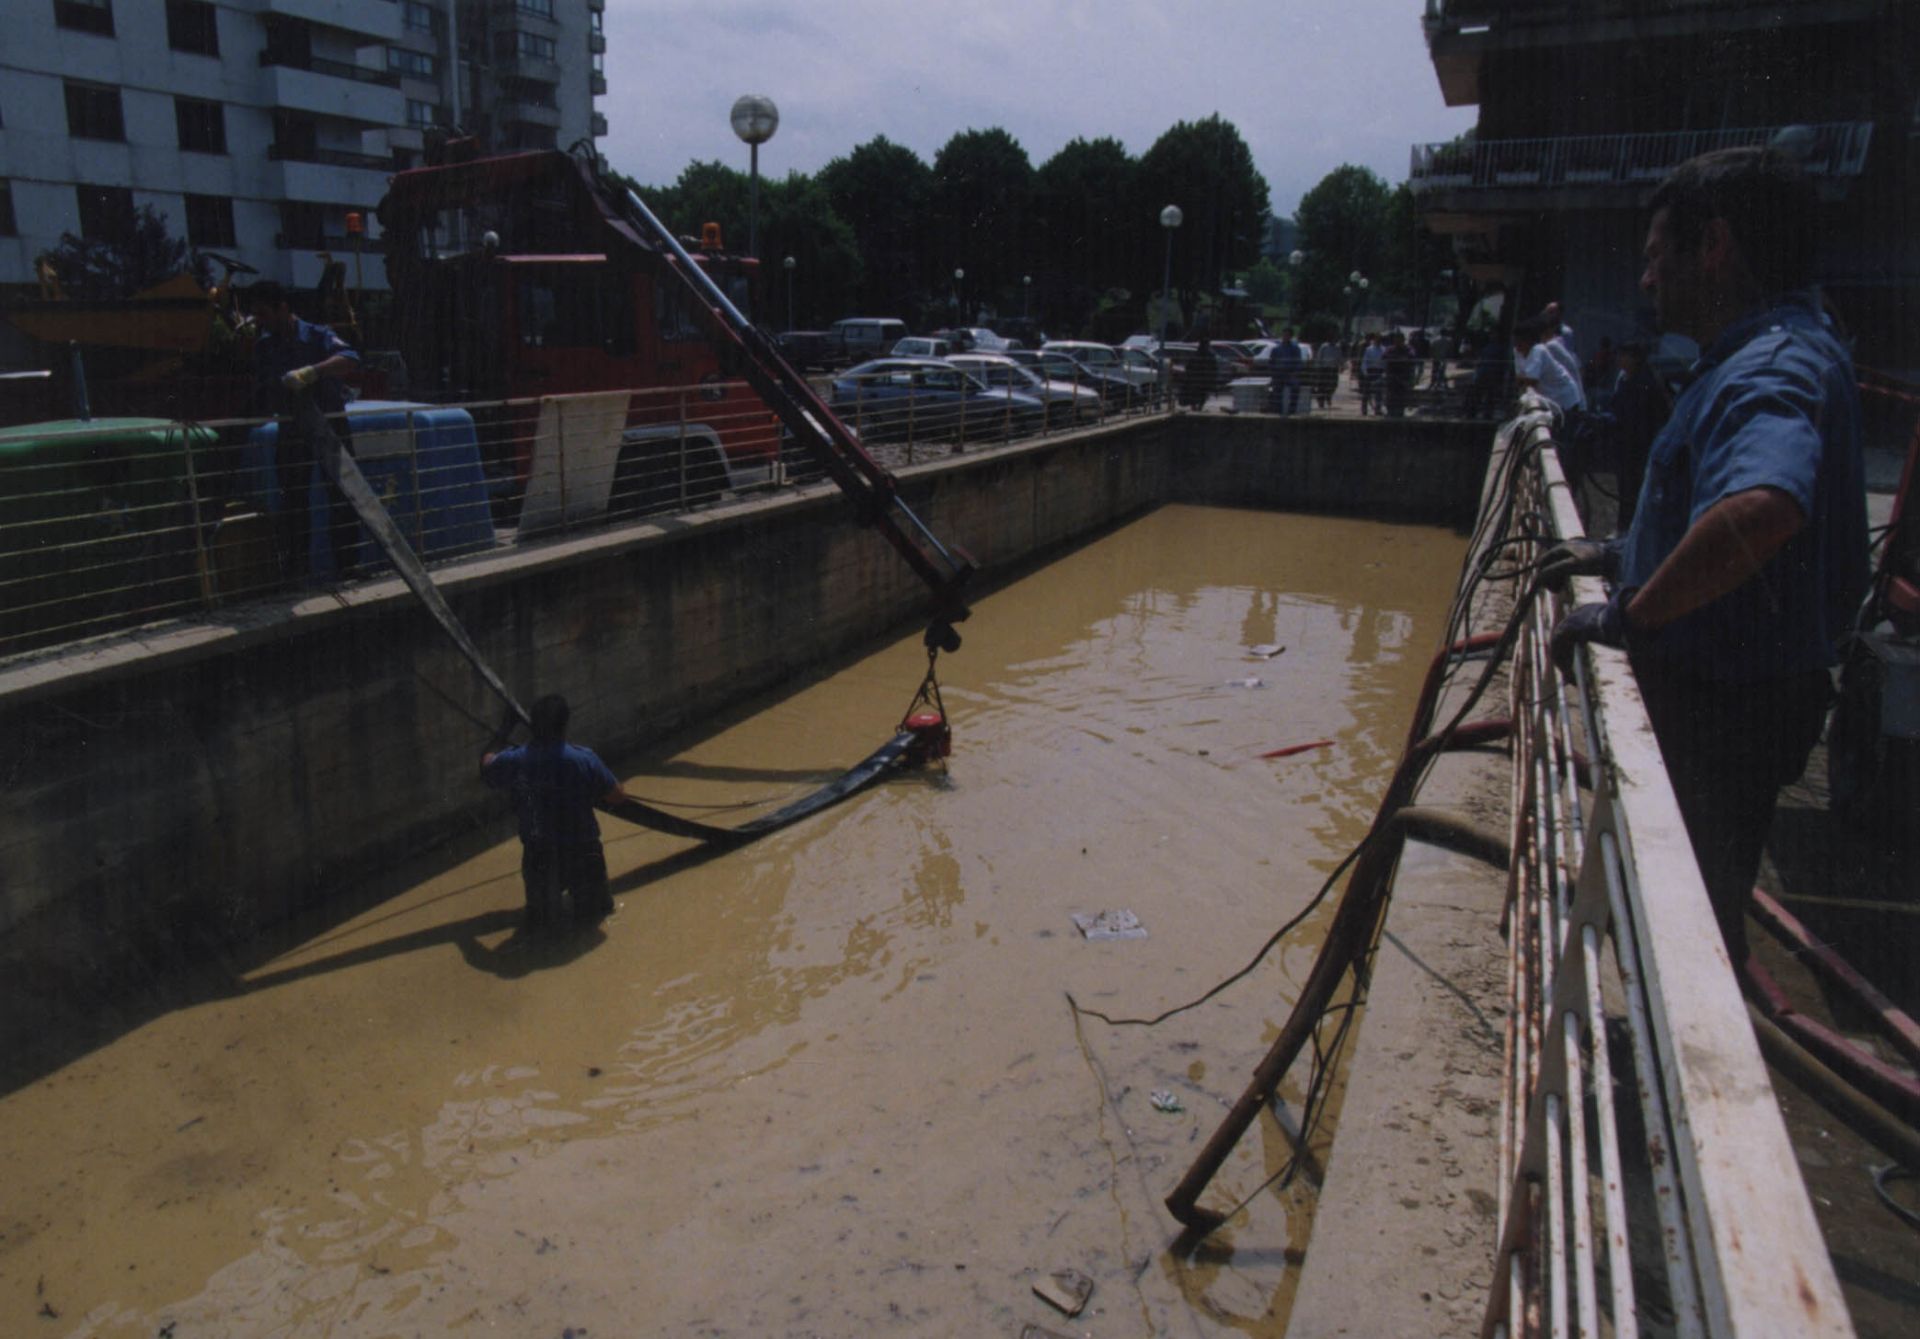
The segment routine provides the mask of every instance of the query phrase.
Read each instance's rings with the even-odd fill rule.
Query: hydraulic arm
[[[933,595],[933,616],[926,635],[929,649],[952,650],[960,644],[953,625],[969,617],[963,587],[974,569],[972,558],[958,548],[943,544],[898,496],[896,479],[868,454],[806,380],[788,364],[770,338],[747,319],[636,194],[628,190],[622,203],[630,221],[664,250],[668,268],[678,276],[718,337],[742,351],[744,376],[796,440],[856,504],[861,520],[879,531],[928,585]]]

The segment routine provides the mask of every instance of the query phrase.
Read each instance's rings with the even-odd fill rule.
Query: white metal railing
[[[1851,1335],[1851,1325],[1631,672],[1622,653],[1599,647],[1582,651],[1573,681],[1554,670],[1547,647],[1557,608],[1544,597],[1533,602],[1517,645],[1511,678],[1514,763],[1513,851],[1506,919],[1510,953],[1506,1080],[1500,1124],[1498,1255],[1482,1333],[1489,1336],[1637,1335],[1643,1327],[1685,1335]],[[1524,457],[1514,473],[1518,510],[1546,521],[1538,546],[1582,532],[1542,415],[1510,424],[1501,446]],[[1570,599],[1601,598],[1597,580],[1578,578]]]
[[[1604,186],[1645,187],[1656,183],[1679,164],[1699,154],[1721,149],[1780,143],[1791,151],[1810,175],[1832,177],[1857,176],[1863,171],[1873,131],[1873,122],[1841,122],[1799,126],[1780,126],[1423,144],[1412,147],[1409,184],[1415,192],[1432,190]]]
[[[1742,0],[1426,0],[1425,21],[1429,31],[1454,31],[1487,27],[1497,24],[1541,24],[1579,20],[1645,17],[1649,11],[1682,12],[1689,10],[1726,9]],[[1826,0],[1743,0],[1750,8],[1822,3]]]
[[[303,585],[342,585],[385,564],[342,502],[320,505],[331,496],[311,468],[306,499],[281,476],[278,425],[260,418],[177,423],[102,419],[0,429],[0,657],[162,619],[192,617],[234,601]],[[351,451],[416,551],[430,563],[547,534],[694,508],[715,500],[818,478],[821,470],[744,381],[442,405],[357,402],[342,419]],[[943,450],[1001,442],[1146,410],[1159,399],[1149,388],[1059,385],[1052,399],[1010,395],[968,382],[964,397],[844,375],[822,391],[883,465],[908,464],[933,441]]]

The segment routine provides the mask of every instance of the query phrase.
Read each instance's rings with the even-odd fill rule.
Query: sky
[[[1219,114],[1236,125],[1269,185],[1274,212],[1291,216],[1301,195],[1342,163],[1365,165],[1393,185],[1405,180],[1412,144],[1450,139],[1475,124],[1475,108],[1446,108],[1427,54],[1420,21],[1425,0],[967,0],[958,4],[906,0],[606,0],[608,94],[597,101],[611,128],[601,147],[613,167],[651,185],[668,185],[693,161],[717,160],[746,170],[750,152],[730,130],[729,109],[743,93],[766,94],[779,108],[779,130],[759,151],[762,176],[811,173],[881,133],[928,161],[957,131],[1001,127],[1021,143],[1036,168],[1074,138],[1115,137],[1138,157],[1173,123]]]

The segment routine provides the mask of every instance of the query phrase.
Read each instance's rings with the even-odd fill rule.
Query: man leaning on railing
[[[256,389],[280,414],[275,450],[281,498],[277,530],[285,576],[296,581],[308,574],[309,518],[319,513],[334,557],[335,572],[346,570],[345,551],[354,529],[348,506],[329,481],[309,492],[315,445],[287,412],[297,395],[312,394],[315,407],[328,416],[342,412],[348,400],[348,383],[359,379],[360,356],[329,329],[303,320],[293,314],[290,294],[281,284],[268,280],[253,285],[248,291],[251,311],[259,329],[255,346]]]
[[[1867,586],[1867,533],[1858,400],[1850,357],[1811,293],[1815,198],[1803,175],[1777,155],[1750,147],[1708,153],[1677,167],[1654,194],[1642,286],[1652,297],[1663,329],[1693,338],[1703,351],[1652,449],[1632,526],[1621,540],[1565,543],[1547,555],[1544,578],[1599,574],[1614,582],[1610,600],[1571,609],[1554,631],[1553,650],[1564,674],[1579,643],[1592,642],[1626,648],[1730,955],[1737,969],[1747,957],[1744,917],[1779,789],[1799,775],[1820,732],[1832,693],[1829,672]]]

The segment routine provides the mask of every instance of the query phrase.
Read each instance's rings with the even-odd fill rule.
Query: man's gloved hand
[[[1573,657],[1577,647],[1588,642],[1624,649],[1630,636],[1624,611],[1638,588],[1628,588],[1616,592],[1609,601],[1580,604],[1565,614],[1552,631],[1550,647],[1553,660],[1563,678],[1571,678]]]
[[[320,374],[316,366],[310,365],[287,372],[280,380],[284,389],[290,392],[297,392],[310,389],[319,379]]]
[[[1604,542],[1587,539],[1572,539],[1558,542],[1541,557],[1539,564],[1538,583],[1548,589],[1559,590],[1574,576],[1608,576],[1616,565],[1617,555],[1613,547]]]

